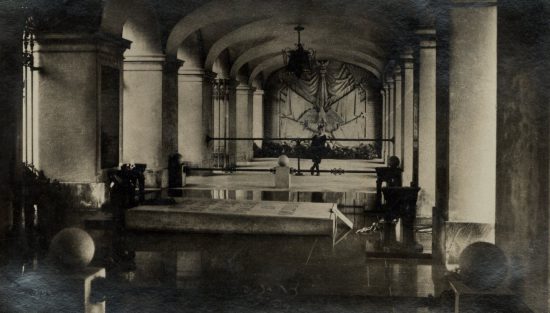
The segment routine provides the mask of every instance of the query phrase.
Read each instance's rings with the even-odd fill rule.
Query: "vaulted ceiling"
[[[287,47],[293,48],[297,38],[293,28],[299,24],[306,28],[302,33],[302,41],[306,47],[316,50],[318,58],[334,58],[363,67],[378,77],[382,74],[386,61],[397,48],[407,42],[412,38],[416,26],[429,9],[426,2],[416,1],[336,1],[332,0],[304,1],[277,0],[279,1],[216,0],[205,3],[181,18],[171,30],[166,46],[167,54],[175,53],[180,44],[195,32],[200,32],[204,48],[204,68],[211,70],[215,61],[224,50],[228,49],[232,62],[230,72],[232,78],[239,78],[242,71],[252,82],[260,73],[266,78],[272,73],[283,66],[281,50]]]
[[[189,52],[182,51],[191,46],[195,46],[195,59],[186,64],[213,70],[220,55],[228,56],[228,75],[239,80],[247,79],[251,82],[258,77],[268,78],[270,74],[283,66],[281,50],[288,47],[293,48],[297,38],[294,28],[298,24],[306,27],[302,34],[302,42],[306,49],[315,49],[318,58],[332,58],[360,66],[380,78],[389,59],[407,44],[414,40],[414,31],[424,23],[430,22],[434,9],[429,0],[308,0],[304,1],[288,0],[193,0],[189,1],[173,0],[106,0],[102,7],[101,29],[121,37],[124,24],[129,20],[136,22],[155,19],[158,26],[156,35],[164,53],[181,59],[190,58]],[[149,14],[149,19],[142,17]]]

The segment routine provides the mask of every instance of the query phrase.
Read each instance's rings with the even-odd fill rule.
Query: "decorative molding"
[[[402,77],[401,78],[402,71],[400,66],[398,64],[394,69],[394,80],[395,82],[400,81],[401,81]]]
[[[123,61],[123,71],[162,71],[164,67],[165,59],[165,55],[150,55],[148,56],[126,56]]]
[[[497,6],[497,0],[452,0],[450,5],[454,8],[461,8],[480,7],[490,7]]]
[[[98,62],[105,65],[109,65],[118,68],[122,68],[123,52],[130,47],[131,42],[125,39],[100,32],[90,34],[84,33],[63,34],[59,33],[35,33],[35,40],[37,44],[36,53],[92,53],[97,54]]]
[[[202,69],[186,69],[180,68],[178,71],[178,82],[204,82],[208,83],[213,84],[217,74],[211,71]]]
[[[184,61],[182,60],[180,60],[174,57],[166,56],[164,64],[164,71],[168,73],[171,73],[176,74],[173,72],[177,72],[182,65],[183,67]]]

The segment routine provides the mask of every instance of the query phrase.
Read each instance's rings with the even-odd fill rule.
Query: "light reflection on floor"
[[[260,309],[267,304],[267,311],[281,309],[294,311],[296,305],[315,306],[325,303],[327,307],[320,312],[332,312],[327,308],[335,309],[355,297],[363,307],[369,307],[368,302],[377,303],[378,312],[393,312],[396,303],[407,303],[412,306],[406,312],[414,312],[418,308],[427,309],[432,297],[443,284],[441,268],[433,267],[430,260],[376,259],[367,258],[365,252],[365,236],[351,235],[334,247],[331,237],[303,236],[251,236],[245,235],[159,234],[132,233],[128,235],[128,246],[135,254],[135,269],[130,280],[125,276],[124,282],[128,288],[143,289],[171,289],[179,297],[185,295],[209,295],[229,305],[240,307],[238,311]],[[403,302],[392,300],[384,304],[377,300],[367,300],[373,296],[389,299],[400,298]],[[300,312],[313,312],[305,310]]]
[[[366,253],[371,243],[380,237],[379,232],[361,236],[353,231],[335,245],[331,236],[272,236],[131,232],[119,233],[113,230],[109,223],[97,225],[92,223],[86,225],[96,244],[96,253],[92,265],[107,268],[109,280],[115,285],[113,294],[108,297],[108,312],[253,312],[261,310],[267,312],[359,312],[367,308],[376,308],[378,312],[394,312],[396,307],[407,305],[407,310],[398,312],[414,312],[418,309],[427,310],[433,296],[438,296],[442,276],[429,260],[369,258]],[[363,196],[350,193],[296,193],[263,191],[258,195],[263,199],[323,202],[327,199],[336,202],[352,200],[352,204],[362,204],[347,208],[346,214],[354,223],[354,230],[376,221],[376,216],[364,215]],[[213,198],[253,198],[258,193],[246,191],[225,191],[186,190],[186,196]],[[41,261],[39,256],[32,261],[40,271]],[[100,213],[100,217],[88,216],[87,220],[106,217]],[[11,269],[21,270],[16,266]]]
[[[332,312],[329,308],[350,311],[360,310],[375,304],[376,312],[393,312],[396,307],[406,305],[408,310],[398,312],[428,312],[428,306],[444,288],[442,267],[432,266],[431,259],[369,258],[366,253],[380,237],[380,232],[361,235],[352,231],[335,245],[333,238],[326,236],[266,236],[215,234],[128,233],[125,247],[136,255],[132,260],[134,268],[130,273],[113,269],[112,276],[118,275],[128,288],[136,289],[173,290],[178,298],[190,294],[204,299],[205,306],[185,302],[199,312],[212,310],[210,297],[215,297],[215,303],[223,303],[224,308],[235,306],[230,312],[255,311],[261,307],[267,311],[295,311],[299,308],[306,308],[300,312],[311,312],[316,307],[315,311]],[[223,199],[295,201],[308,202],[335,202],[354,223],[354,231],[379,220],[377,215],[364,215],[365,209],[373,198],[364,192],[298,192],[259,190],[212,190],[188,188],[183,191],[182,197]],[[431,238],[428,233],[423,242],[427,252],[431,251]],[[347,302],[355,297],[359,300],[355,309]],[[131,301],[140,302],[141,296]],[[319,309],[320,302],[325,304]]]

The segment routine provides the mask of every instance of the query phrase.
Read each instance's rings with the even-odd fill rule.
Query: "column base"
[[[168,186],[168,169],[147,169],[144,174],[145,180],[145,188],[167,188]]]
[[[106,201],[108,193],[108,188],[105,183],[102,182],[94,183],[66,182],[60,184],[67,186],[70,192],[78,202],[74,204],[74,208],[83,208],[96,209],[100,208]]]
[[[495,225],[488,223],[462,222],[446,221],[442,223],[437,223],[439,230],[433,234],[438,237],[434,239],[434,249],[444,249],[443,251],[439,251],[440,257],[442,257],[446,266],[447,270],[452,271],[457,269],[460,255],[464,249],[472,243],[480,241],[494,243],[495,241]]]
[[[106,313],[106,301],[93,302],[99,300],[92,294],[98,292],[100,295],[105,290],[99,290],[94,287],[92,282],[97,278],[106,278],[106,273],[105,268],[89,267],[76,271],[61,270],[53,267],[43,267],[38,270],[29,272],[17,279],[18,288],[15,290],[17,295],[22,291],[34,291],[33,296],[25,298],[25,311],[30,312],[72,312],[95,313]]]

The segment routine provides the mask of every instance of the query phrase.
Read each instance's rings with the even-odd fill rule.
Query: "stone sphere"
[[[290,163],[289,158],[285,155],[280,155],[278,159],[278,165],[282,167],[288,167],[289,163]]]
[[[388,160],[388,167],[395,168],[399,167],[400,163],[400,159],[396,156],[390,156]]]
[[[68,269],[78,269],[85,268],[91,261],[94,255],[95,247],[93,240],[87,232],[78,228],[65,228],[55,235],[50,244],[49,255],[55,265]]]
[[[486,290],[498,287],[506,277],[508,269],[507,259],[502,250],[493,244],[486,242],[476,242],[465,248],[460,255],[459,260],[459,273],[464,283],[469,287],[480,290]]]

